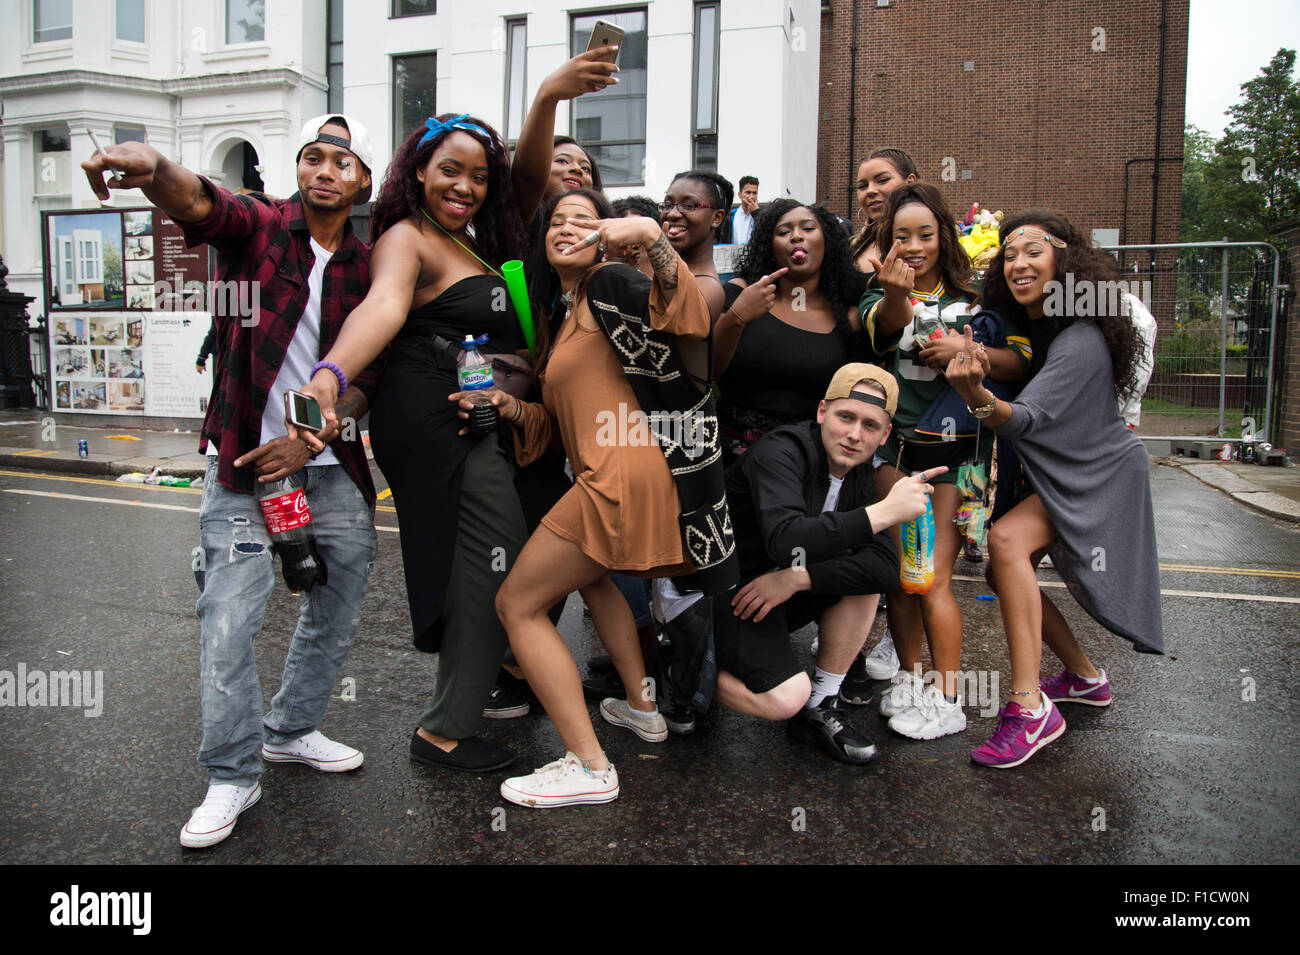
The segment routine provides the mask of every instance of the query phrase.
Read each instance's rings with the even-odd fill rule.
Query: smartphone
[[[324,426],[323,417],[319,404],[315,398],[289,389],[286,393],[286,403],[288,418],[295,426],[307,429],[313,432],[319,432]]]
[[[625,35],[624,30],[604,20],[598,20],[593,28],[587,48],[588,51],[598,48],[610,46],[619,46],[619,50],[602,58],[606,62],[616,63]]]

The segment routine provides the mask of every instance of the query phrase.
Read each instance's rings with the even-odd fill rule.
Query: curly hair
[[[713,193],[717,208],[725,213],[730,210],[734,196],[734,190],[730,181],[717,173],[700,170],[688,170],[676,174],[672,181],[686,179],[700,183]],[[714,242],[723,241],[727,224],[725,214],[723,220],[714,231]]]
[[[570,144],[581,150],[586,156],[589,162],[592,181],[592,188],[597,191],[603,191],[603,181],[599,166],[588,149],[571,137],[564,135],[554,135],[553,140],[553,150],[560,145]]]
[[[657,222],[661,221],[658,205],[653,199],[642,195],[636,195],[613,200],[612,206],[615,217],[624,217],[630,213],[653,219]]]
[[[806,204],[793,199],[782,198],[772,202],[757,215],[749,242],[740,250],[734,275],[751,285],[777,269],[773,241],[776,224],[793,209],[805,208],[817,219],[823,235],[824,251],[818,288],[827,296],[838,330],[845,335],[852,331],[845,316],[849,308],[857,304],[855,285],[860,288],[861,276],[857,275],[849,255],[848,235],[839,219],[821,204]]]
[[[860,160],[855,169],[855,173],[864,164],[873,159],[885,159],[905,181],[908,176],[918,176],[917,168],[909,155],[903,150],[892,148],[883,148],[874,152]],[[874,223],[868,220],[853,238],[850,247],[851,258],[856,261],[863,251],[875,244],[879,231],[879,220]]]
[[[497,265],[521,257],[527,247],[528,237],[511,183],[509,155],[503,140],[491,126],[476,117],[466,117],[465,122],[480,126],[492,138],[489,144],[474,136],[484,147],[488,166],[488,188],[483,204],[471,220],[475,241],[487,260]],[[427,166],[434,152],[450,132],[445,132],[420,146],[420,141],[428,130],[422,125],[411,132],[398,148],[390,162],[372,210],[371,239],[372,245],[388,229],[408,217],[418,217],[424,225],[420,212],[424,201],[423,185],[417,177],[417,172]],[[458,114],[445,113],[435,118],[444,122]]]
[[[603,193],[593,189],[581,188],[552,196],[545,200],[539,212],[542,238],[533,247],[526,262],[525,273],[527,277],[529,298],[536,334],[537,367],[541,369],[549,353],[550,346],[567,311],[561,307],[561,281],[548,259],[545,238],[552,217],[559,202],[566,199],[584,198],[592,203],[599,219],[615,218],[614,208]]]
[[[1141,342],[1121,295],[1116,309],[1112,309],[1106,295],[1096,294],[1096,315],[1081,319],[1070,316],[1047,316],[1031,320],[1026,309],[1013,297],[1005,276],[1005,247],[1004,243],[998,249],[986,270],[978,304],[998,313],[1008,319],[1020,321],[1033,331],[1034,351],[1031,375],[1041,368],[1046,358],[1047,347],[1057,334],[1077,320],[1092,321],[1102,333],[1111,357],[1114,388],[1117,399],[1124,399],[1136,388],[1141,357]],[[1113,256],[1093,247],[1088,237],[1057,212],[1043,208],[1029,208],[1008,216],[999,224],[1002,240],[1023,226],[1037,226],[1066,243],[1065,248],[1055,248],[1055,280],[1073,274],[1075,287],[1084,287],[1086,283],[1118,282],[1121,273]]]
[[[878,235],[887,242],[894,233],[894,222],[899,211],[907,205],[918,204],[925,206],[934,216],[938,227],[939,250],[938,267],[942,281],[949,293],[955,292],[974,299],[976,292],[973,282],[975,275],[968,255],[959,243],[954,219],[939,191],[928,183],[916,182],[901,186],[890,195],[885,215],[880,219],[881,229]],[[881,248],[882,258],[887,248]]]

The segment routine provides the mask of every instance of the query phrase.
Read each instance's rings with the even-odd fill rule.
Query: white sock
[[[812,682],[812,692],[804,708],[815,709],[828,697],[837,695],[846,674],[836,674],[827,672],[819,668],[815,668],[815,672]]]
[[[1089,678],[1076,675],[1081,680],[1090,685],[1099,685],[1106,680],[1104,673],[1100,670],[1098,670],[1099,675],[1094,678]]]
[[[1028,711],[1030,716],[1035,719],[1041,718],[1045,713],[1048,702],[1046,696],[1044,695],[1040,697],[1040,704],[1038,708],[1033,710]]]
[[[658,713],[657,706],[650,711],[641,711],[633,708],[629,703],[628,710],[633,717],[644,721],[653,719]]]

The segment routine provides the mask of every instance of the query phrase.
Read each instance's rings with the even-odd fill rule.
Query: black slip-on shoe
[[[829,696],[815,709],[806,708],[786,722],[787,737],[815,745],[833,757],[841,761],[854,764],[864,764],[873,759],[877,753],[875,744],[848,724],[838,706],[837,697]]]
[[[516,755],[511,751],[475,737],[460,740],[454,749],[447,752],[420,737],[417,731],[413,733],[410,745],[410,758],[424,764],[466,772],[479,773],[500,769],[510,765],[515,761]]]

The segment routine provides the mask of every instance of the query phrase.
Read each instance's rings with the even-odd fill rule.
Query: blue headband
[[[431,117],[426,120],[427,131],[417,145],[417,150],[431,140],[447,132],[458,130],[464,131],[482,138],[488,145],[493,145],[494,141],[492,136],[480,126],[470,123],[462,122],[468,118],[468,114],[462,114],[444,122]]]

